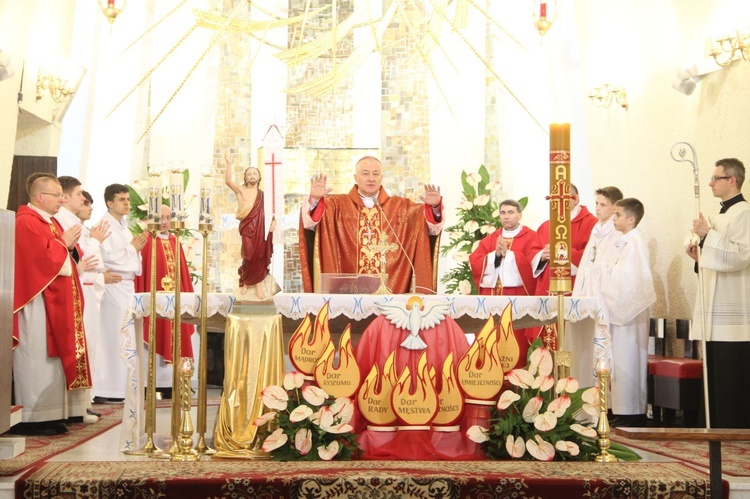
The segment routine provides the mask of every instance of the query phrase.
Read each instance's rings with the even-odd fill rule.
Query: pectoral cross
[[[388,251],[393,251],[399,248],[395,243],[388,243],[386,234],[381,233],[380,240],[377,244],[368,245],[370,249],[381,253],[381,271],[379,275],[381,281],[380,286],[374,294],[391,294],[391,291],[387,288],[386,284],[388,276],[386,272],[386,255]]]

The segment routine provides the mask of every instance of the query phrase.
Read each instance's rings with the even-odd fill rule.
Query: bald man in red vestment
[[[356,163],[354,177],[356,185],[346,194],[326,196],[332,191],[326,187],[327,176],[318,174],[312,177],[310,196],[302,203],[301,214],[300,249],[304,292],[319,292],[316,280],[323,273],[379,274],[384,270],[388,277],[387,284],[392,293],[435,293],[433,282],[433,262],[429,236],[439,234],[444,224],[440,188],[425,183],[421,204],[399,196],[389,196],[381,184],[384,174],[382,164],[377,158],[365,156]],[[381,253],[369,246],[379,243],[383,236],[395,247],[386,253],[386,269],[381,268]],[[311,235],[317,230],[317,242],[310,244],[307,234]],[[411,290],[413,269],[416,275],[415,290]]]
[[[28,205],[19,207],[16,216],[13,336],[13,367],[15,403],[23,406],[20,432],[32,434],[51,434],[67,432],[64,420],[85,415],[88,405],[88,389],[92,387],[83,320],[83,297],[72,253],[81,234],[80,223],[64,231],[53,216],[61,208],[64,198],[62,187],[55,176],[45,173],[37,173],[28,177],[26,185],[30,200]]]

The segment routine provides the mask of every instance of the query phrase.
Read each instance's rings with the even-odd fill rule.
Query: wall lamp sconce
[[[54,102],[62,103],[67,100],[76,92],[86,70],[82,68],[51,69],[40,67],[37,74],[36,91],[36,100],[39,101],[44,97],[44,92],[47,92]]]
[[[126,0],[99,0],[99,5],[102,12],[108,20],[111,25],[115,20],[120,14],[126,5]]]
[[[741,58],[750,63],[750,30],[746,29],[742,30],[738,29],[734,35],[727,35],[714,39],[709,39],[707,42],[709,54],[719,66],[724,67]]]
[[[616,87],[609,84],[604,84],[604,85],[596,87],[589,93],[588,97],[596,107],[609,107],[614,102],[627,111],[629,106],[625,89],[621,87]]]

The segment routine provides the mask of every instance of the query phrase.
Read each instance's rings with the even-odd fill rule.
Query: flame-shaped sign
[[[335,349],[331,340],[316,363],[314,377],[318,386],[330,395],[337,397],[353,397],[359,387],[360,381],[360,371],[354,355],[351,339],[351,324],[348,324],[341,337],[339,349],[339,360],[338,367],[334,367],[335,359]]]
[[[288,349],[290,361],[299,372],[309,376],[313,375],[316,363],[331,339],[328,323],[329,309],[329,302],[326,302],[319,312],[315,322],[314,327],[311,327],[311,321],[308,314],[303,321],[290,338]],[[314,331],[311,337],[311,330]]]
[[[449,425],[453,424],[461,417],[464,407],[464,400],[463,395],[458,386],[455,374],[455,367],[453,361],[453,353],[451,352],[446,358],[442,370],[441,389],[438,395],[439,399],[439,405],[438,412],[433,421],[433,425]]]
[[[394,385],[397,381],[396,377],[394,360],[395,352],[392,352],[384,364],[384,372],[381,378],[377,363],[373,365],[372,369],[363,382],[358,393],[358,406],[361,413],[370,423],[377,425],[387,425],[391,424],[396,420],[396,416],[391,405],[391,395]]]
[[[514,328],[512,322],[512,313],[511,304],[508,304],[502,312],[497,330],[497,341],[496,346],[497,352],[497,356],[502,366],[504,372],[508,372],[517,366],[520,355],[520,348],[514,332]]]
[[[491,318],[477,337],[475,341],[460,360],[457,367],[457,375],[461,388],[468,398],[483,400],[490,400],[496,397],[502,386],[504,373],[497,357],[496,349],[497,333],[487,332],[488,327],[494,329],[494,322]]]
[[[422,425],[428,425],[436,415],[438,408],[438,397],[434,386],[429,376],[427,365],[427,357],[426,352],[420,356],[415,377],[415,387],[413,393],[410,389],[412,382],[412,375],[407,365],[393,388],[391,396],[391,405],[398,418],[407,425],[417,426]]]

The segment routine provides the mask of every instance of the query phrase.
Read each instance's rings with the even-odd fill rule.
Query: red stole
[[[14,347],[23,340],[18,329],[18,313],[41,293],[45,306],[48,356],[60,358],[66,380],[67,390],[91,388],[91,379],[83,321],[83,298],[76,266],[61,236],[64,231],[57,220],[46,221],[39,213],[27,206],[19,206],[16,216],[14,302],[13,341]],[[71,263],[72,276],[59,276],[66,259]],[[32,331],[24,331],[25,334],[38,334]]]
[[[319,252],[318,257],[321,273],[376,274],[380,272],[381,253],[370,249],[368,245],[378,243],[381,234],[386,234],[388,243],[403,244],[404,252],[397,248],[386,253],[386,272],[388,276],[388,286],[395,295],[410,292],[412,268],[404,254],[408,255],[415,268],[417,292],[424,293],[433,288],[433,268],[428,226],[425,220],[435,221],[431,207],[397,196],[390,197],[382,187],[378,196],[379,207],[365,208],[355,184],[347,195],[335,195],[321,199],[319,204],[311,215],[314,221],[319,221],[317,232]],[[313,272],[308,263],[308,252],[314,252],[314,248],[307,248],[305,229],[300,229],[300,254],[305,292],[313,292]],[[383,217],[383,212],[393,229]]]
[[[263,191],[259,190],[251,211],[240,222],[239,231],[242,241],[242,262],[238,272],[240,277],[239,282],[241,286],[250,286],[262,282],[269,272],[268,268],[273,251],[273,238],[271,233],[266,239],[265,233],[264,196]]]
[[[175,259],[176,239],[174,235],[170,234],[168,240],[157,237],[156,270],[156,288],[158,292],[164,290],[161,281],[162,277],[169,275],[173,277],[175,273]],[[168,362],[172,362],[172,345],[173,321],[166,319],[157,319],[156,326],[156,352]],[[152,238],[148,238],[144,247],[141,252],[143,270],[140,276],[134,278],[135,292],[140,293],[150,291]],[[181,356],[186,357],[193,357],[191,336],[195,331],[195,325],[181,323]],[[194,290],[189,270],[184,253],[181,247],[179,252],[180,268],[180,276],[181,292],[193,292]],[[148,345],[149,318],[145,317],[143,322],[144,332],[144,342]]]

